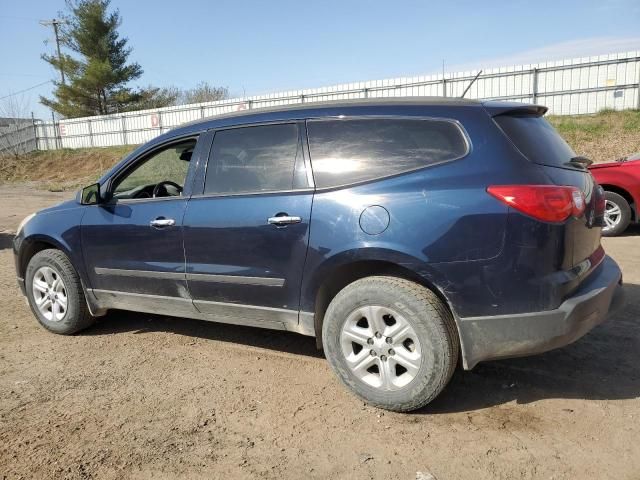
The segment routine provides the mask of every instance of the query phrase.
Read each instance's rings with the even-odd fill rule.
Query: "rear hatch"
[[[552,183],[562,186],[572,186],[581,190],[586,202],[584,214],[577,218],[573,217],[568,220],[566,226],[565,245],[571,248],[571,267],[576,266],[593,255],[600,246],[601,230],[600,225],[604,211],[603,195],[587,168],[589,161],[578,156],[546,119],[542,116],[546,111],[546,107],[524,106],[520,108],[503,108],[487,109],[494,117],[496,123],[525,157],[542,168]]]

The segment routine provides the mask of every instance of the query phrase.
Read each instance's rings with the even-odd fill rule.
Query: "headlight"
[[[32,213],[23,219],[20,223],[17,229],[16,235],[19,235],[21,231],[28,221],[32,219],[36,214],[37,213]]]

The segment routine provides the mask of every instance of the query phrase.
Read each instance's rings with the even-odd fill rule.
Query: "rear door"
[[[572,265],[578,265],[600,247],[601,230],[599,220],[604,212],[597,211],[600,193],[594,180],[587,168],[571,160],[576,158],[576,154],[549,122],[540,115],[546,110],[540,110],[536,113],[529,113],[512,110],[495,116],[494,120],[520,151],[528,160],[539,165],[554,184],[578,187],[584,194],[586,205],[584,214],[579,218],[573,218],[568,221],[566,239],[572,250]]]
[[[303,148],[301,123],[294,122],[241,127],[216,131],[207,167],[203,190],[189,200],[184,219],[184,237],[188,286],[195,305],[202,313],[224,317],[221,321],[282,328],[283,323],[297,323],[301,280],[307,250],[313,191],[313,185],[306,153]]]

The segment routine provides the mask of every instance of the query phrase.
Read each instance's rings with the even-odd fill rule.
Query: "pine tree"
[[[153,92],[142,90],[135,90],[127,85],[142,75],[143,71],[138,63],[126,63],[132,49],[127,46],[128,39],[120,37],[117,30],[121,23],[121,18],[118,10],[109,11],[110,0],[67,0],[67,7],[69,14],[63,17],[65,21],[61,29],[61,45],[71,53],[63,53],[60,59],[53,55],[42,55],[42,58],[57,70],[63,70],[67,79],[66,84],[55,82],[54,99],[40,97],[40,102],[66,118],[105,114],[134,109],[140,104],[148,101]]]

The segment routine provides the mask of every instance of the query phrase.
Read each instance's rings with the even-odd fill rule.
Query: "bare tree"
[[[227,87],[218,87],[210,85],[208,82],[203,81],[191,89],[185,90],[181,92],[177,100],[178,104],[186,104],[201,103],[222,100],[229,98],[229,93]]]
[[[145,109],[162,108],[162,107],[184,105],[222,100],[229,98],[228,88],[213,86],[206,82],[201,82],[194,87],[189,89],[182,89],[175,86],[163,87],[156,87],[150,86],[141,89],[139,94],[135,103],[131,103],[127,106],[120,107],[117,111],[133,111]]]
[[[31,118],[29,118],[28,103],[23,96],[10,96],[0,102],[0,155],[8,155],[17,157],[35,149],[35,135]]]

